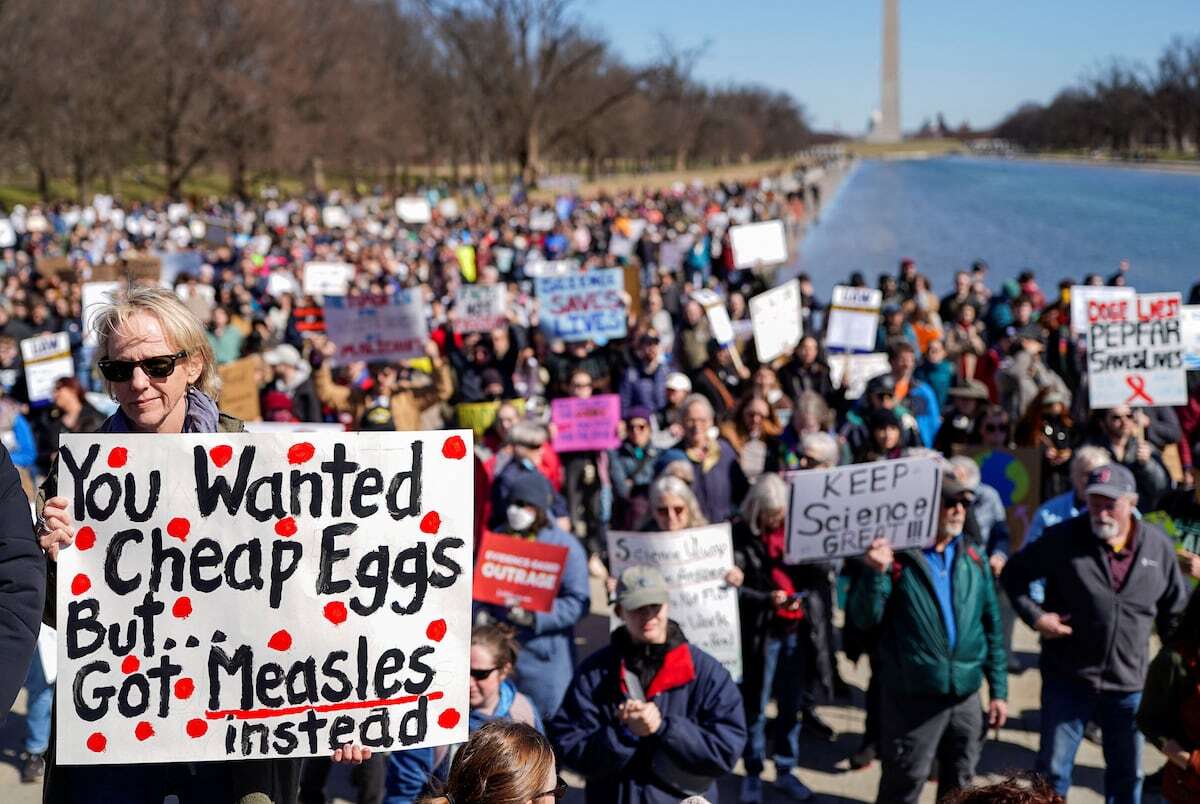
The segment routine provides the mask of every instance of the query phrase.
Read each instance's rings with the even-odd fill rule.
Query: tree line
[[[502,180],[512,173],[531,183],[551,165],[590,176],[615,169],[676,169],[784,156],[807,144],[811,135],[803,107],[791,95],[752,85],[709,86],[691,77],[700,50],[679,51],[666,42],[640,64],[621,59],[603,33],[583,23],[568,0],[33,0],[0,0],[0,143],[4,144],[1,168],[31,174],[45,199],[53,179],[68,179],[81,200],[130,170],[154,177],[169,197],[180,197],[186,180],[203,170],[227,174],[231,193],[244,196],[259,179],[295,175],[319,190],[327,172],[397,190],[435,169]]]
[[[1094,71],[1075,85],[1064,89],[1048,104],[1027,103],[1011,113],[996,127],[996,136],[1031,149],[1057,149],[1104,148],[1119,153],[1155,148],[1184,153],[1195,153],[1200,142],[1200,35],[1190,40],[1177,36],[1163,50],[1154,65],[1147,65],[1114,60]]]

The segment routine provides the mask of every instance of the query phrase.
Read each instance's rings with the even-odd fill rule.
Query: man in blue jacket
[[[6,717],[26,677],[38,635],[45,592],[45,562],[35,537],[29,501],[22,488],[18,474],[6,448],[0,444],[0,723]]]
[[[740,695],[730,676],[718,661],[688,642],[678,625],[669,619],[667,584],[660,572],[647,566],[628,567],[617,583],[617,612],[624,625],[612,634],[612,643],[582,663],[558,712],[548,727],[562,763],[587,777],[586,800],[590,804],[675,804],[690,795],[702,795],[716,801],[716,780],[731,771],[742,752],[747,734]]]

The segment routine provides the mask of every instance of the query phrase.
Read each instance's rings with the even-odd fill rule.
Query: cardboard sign
[[[525,406],[525,400],[522,398],[509,400],[458,404],[455,409],[457,425],[461,428],[471,429],[479,439],[490,428],[496,417],[501,404],[509,404],[514,406],[520,414],[524,416]]]
[[[94,320],[104,306],[112,304],[124,288],[126,283],[115,281],[85,282],[81,288],[82,326],[85,345],[92,346],[98,345],[94,324]]]
[[[1200,305],[1183,305],[1180,309],[1181,315],[1185,370],[1190,371],[1200,371]]]
[[[161,281],[163,277],[163,264],[161,258],[154,254],[128,251],[121,255],[121,262],[125,275],[131,283],[142,282],[149,282],[156,283]]]
[[[827,349],[838,349],[850,351],[870,352],[875,349],[880,309],[882,305],[882,292],[876,289],[840,286],[835,286],[826,322],[825,345]]]
[[[37,273],[43,276],[50,277],[71,273],[72,269],[70,261],[66,256],[40,256],[35,259],[35,269]]]
[[[1086,335],[1089,323],[1088,307],[1090,302],[1102,303],[1125,300],[1132,304],[1136,296],[1136,289],[1129,287],[1097,286],[1088,285],[1077,285],[1070,288],[1070,317],[1071,333],[1076,336]]]
[[[609,531],[607,539],[610,566],[615,578],[632,565],[654,566],[664,575],[669,591],[669,616],[679,623],[687,638],[721,662],[738,684],[742,679],[742,664],[737,589],[724,582],[725,575],[734,565],[729,523],[672,532],[635,532]]]
[[[752,321],[755,346],[760,363],[767,363],[779,356],[789,354],[796,348],[803,336],[803,324],[799,283],[797,279],[792,279],[782,285],[751,298],[748,305]]]
[[[555,399],[551,401],[551,419],[556,431],[551,447],[557,452],[597,451],[616,448],[620,443],[617,433],[618,424],[620,420],[620,397],[615,394],[605,394],[584,399],[571,397]]]
[[[346,263],[322,262],[311,262],[305,264],[303,278],[303,291],[306,295],[317,296],[342,296],[346,294],[348,287],[354,276],[354,266]]]
[[[783,222],[779,220],[773,220],[734,226],[729,229],[730,244],[733,252],[735,268],[741,269],[782,264],[788,261],[788,250]]]
[[[67,498],[78,529],[74,546],[60,553],[57,757],[62,764],[108,764],[322,756],[350,741],[382,751],[457,743],[467,738],[472,510],[460,502],[471,497],[474,478],[470,433],[441,431],[397,433],[142,435],[66,434],[61,442],[58,494]]]
[[[460,288],[455,298],[455,313],[454,328],[456,332],[489,332],[495,329],[507,327],[508,321],[506,313],[507,305],[507,296],[505,286],[498,284],[493,285],[465,285]]]
[[[550,612],[560,586],[568,552],[568,548],[485,531],[478,551],[473,580],[474,599],[481,602],[507,606],[518,606],[530,611]]]
[[[886,353],[869,353],[867,354],[843,354],[832,356],[829,361],[830,377],[833,384],[843,390],[846,399],[855,400],[861,397],[869,380],[878,375],[890,372],[891,366]]]
[[[20,347],[30,402],[36,406],[52,403],[55,383],[61,378],[74,376],[75,372],[71,352],[69,335],[64,332],[45,334],[22,340]]]
[[[548,337],[571,341],[595,339],[604,341],[625,337],[627,320],[626,308],[622,295],[624,289],[621,269],[601,269],[560,277],[540,277],[536,279],[535,290],[540,307],[540,325]]]
[[[413,224],[420,224],[429,223],[432,218],[432,209],[428,200],[422,197],[402,197],[397,199],[395,203],[396,214],[404,223]]]
[[[261,418],[258,372],[262,359],[255,354],[220,365],[218,371],[221,381],[221,392],[219,402],[220,410],[245,422],[255,421]]]
[[[1092,409],[1106,409],[1122,405],[1137,406],[1183,405],[1187,403],[1187,388],[1184,356],[1181,294],[1177,293],[1138,294],[1134,300],[1123,299],[1089,303],[1087,345],[1089,402]]]
[[[896,459],[817,470],[792,472],[788,478],[791,492],[788,516],[786,562],[824,561],[865,554],[875,539],[886,538],[895,550],[925,547],[934,539],[940,503],[941,472],[938,462],[930,457]]]
[[[350,297],[329,297],[324,308],[324,323],[330,338],[339,348],[333,359],[335,365],[343,365],[356,361],[394,362],[424,355],[424,345],[428,336],[423,304],[418,293],[410,291],[398,291],[391,295],[369,295]]]
[[[1041,503],[1042,471],[1042,458],[1040,448],[993,449],[982,447],[968,447],[963,451],[980,466],[981,482],[996,489],[1006,510],[1012,550],[1018,549],[1023,543],[1033,517]],[[988,534],[981,534],[984,539],[988,539]]]

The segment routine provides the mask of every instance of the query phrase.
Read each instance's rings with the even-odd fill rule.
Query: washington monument
[[[883,21],[881,75],[881,107],[878,113],[873,116],[873,125],[868,137],[871,142],[894,143],[901,141],[899,85],[899,35],[898,0],[883,0]]]

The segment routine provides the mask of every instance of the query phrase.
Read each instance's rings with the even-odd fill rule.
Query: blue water
[[[797,267],[811,275],[819,298],[828,299],[832,286],[845,281],[852,271],[861,271],[873,287],[880,272],[895,273],[901,257],[912,257],[940,295],[952,288],[953,274],[981,257],[990,264],[989,283],[993,288],[1026,268],[1034,270],[1042,288],[1050,294],[1061,278],[1080,280],[1088,273],[1113,274],[1123,258],[1131,261],[1130,284],[1143,291],[1184,290],[1200,278],[1200,176],[1127,169],[957,157],[924,160],[858,162],[804,240]]]

